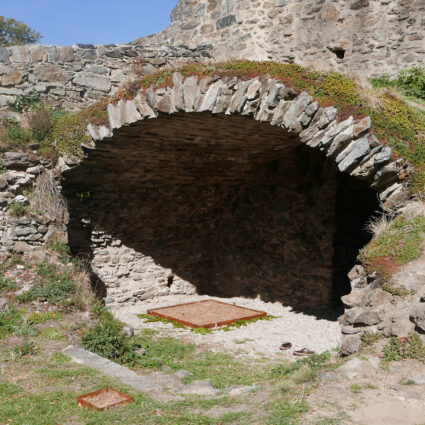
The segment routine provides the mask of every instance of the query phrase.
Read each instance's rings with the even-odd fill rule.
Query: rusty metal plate
[[[210,328],[227,325],[240,320],[248,320],[268,316],[265,312],[229,304],[214,300],[204,300],[190,303],[148,310],[148,315],[158,316],[187,326],[193,328]]]
[[[77,402],[79,406],[83,406],[91,408],[97,410],[101,411],[109,409],[115,406],[124,404],[129,403],[134,401],[133,397],[125,394],[112,388],[108,387],[79,397],[77,398]]]

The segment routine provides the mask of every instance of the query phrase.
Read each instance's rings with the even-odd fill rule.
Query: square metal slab
[[[127,395],[109,387],[78,397],[77,402],[79,406],[83,406],[91,408],[97,410],[101,411],[109,409],[115,406],[124,404],[129,403],[134,401],[133,397]]]
[[[210,328],[222,326],[241,320],[248,320],[268,316],[265,312],[229,304],[214,300],[204,300],[190,303],[148,310],[148,315],[158,316],[187,326],[193,328]]]

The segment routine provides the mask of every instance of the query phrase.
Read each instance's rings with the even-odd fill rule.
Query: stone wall
[[[227,77],[185,78],[175,71],[172,87],[140,89],[133,99],[123,99],[107,106],[109,125],[89,125],[87,129],[93,140],[84,144],[80,157],[60,159],[55,165],[37,155],[8,152],[2,155],[3,171],[0,190],[2,224],[1,253],[39,249],[56,236],[64,239],[66,229],[74,252],[87,255],[95,275],[104,283],[108,302],[135,301],[171,293],[215,292],[220,295],[241,294],[282,301],[303,311],[321,310],[350,291],[347,273],[355,262],[358,250],[367,240],[362,235],[364,224],[379,206],[395,215],[409,204],[409,183],[412,167],[406,160],[394,157],[392,149],[382,143],[371,133],[371,118],[338,120],[338,110],[333,106],[320,107],[307,92],[298,93],[273,78],[243,80]],[[379,323],[391,320],[392,311],[369,305],[369,297],[361,298],[361,317],[342,316],[347,341],[357,345],[362,333]],[[60,189],[68,201],[54,206],[54,215],[44,217],[51,207],[33,208],[24,220],[11,217],[12,204],[28,202],[26,190],[35,186],[34,193],[54,193],[52,200],[61,200]],[[346,306],[355,305],[357,286],[352,282],[353,298],[343,297]],[[49,191],[41,189],[49,182]],[[404,310],[402,318],[410,317]]]
[[[199,46],[191,49],[184,47],[163,46],[149,47],[126,45],[109,45],[97,46],[80,44],[72,46],[61,47],[40,45],[18,46],[7,48],[0,47],[0,107],[6,105],[8,101],[12,101],[16,95],[24,94],[28,95],[34,90],[55,106],[60,106],[70,110],[80,109],[87,106],[100,98],[114,94],[118,87],[136,75],[146,75],[164,67],[171,67],[180,65],[187,61],[195,61],[208,58],[211,50],[209,46]]]
[[[424,64],[425,54],[425,0],[316,0],[310,1],[286,0],[180,0],[171,14],[171,24],[168,29],[157,35],[139,39],[135,42],[147,45],[165,41],[177,44],[188,44],[206,42],[214,46],[213,55],[216,60],[239,59],[244,58],[258,60],[289,61],[304,65],[348,72],[356,72],[367,76],[386,73],[394,76],[401,69]]]
[[[39,45],[0,48],[0,108],[19,94],[28,94],[34,89],[53,104],[70,110],[82,108],[102,97],[113,94],[121,84],[136,74],[143,75],[164,67],[177,66],[188,61],[241,59],[268,60],[288,62],[345,72],[358,72],[365,76],[387,73],[394,76],[399,70],[424,63],[425,0],[317,0],[310,2],[295,0],[194,0],[181,0],[171,14],[172,23],[168,29],[156,35],[141,38],[128,45],[77,45],[64,47]]]

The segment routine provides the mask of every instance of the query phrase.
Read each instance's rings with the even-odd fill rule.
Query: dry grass
[[[388,230],[391,224],[392,220],[392,218],[386,215],[381,215],[383,216],[376,217],[372,217],[366,225],[365,227],[368,232],[374,236],[372,237],[376,237],[382,234]]]
[[[68,212],[67,203],[54,181],[53,175],[51,171],[45,171],[37,178],[35,189],[31,197],[31,207],[32,211],[45,215],[51,219],[55,219],[62,223],[67,222],[68,216]]]
[[[369,81],[369,79],[363,74],[353,72],[344,74],[358,85],[357,92],[358,96],[362,99],[367,106],[374,110],[381,110],[383,106],[382,97],[383,92],[374,88]]]

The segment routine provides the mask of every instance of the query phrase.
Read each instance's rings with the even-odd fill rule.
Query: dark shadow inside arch
[[[333,160],[326,158],[324,154],[301,144],[296,135],[247,117],[193,113],[165,115],[157,119],[143,121],[117,130],[112,138],[99,143],[80,166],[64,174],[63,190],[69,204],[71,220],[68,227],[70,244],[75,253],[93,256],[92,231],[104,232],[165,268],[172,269],[173,274],[195,285],[198,293],[227,297],[237,296],[260,297],[267,301],[278,301],[299,311],[327,318],[341,306],[340,297],[350,291],[347,273],[354,264],[359,250],[370,239],[363,226],[379,207],[376,195],[366,183],[339,172]],[[173,282],[171,276],[163,285],[170,286]],[[142,279],[133,283],[144,285]]]

